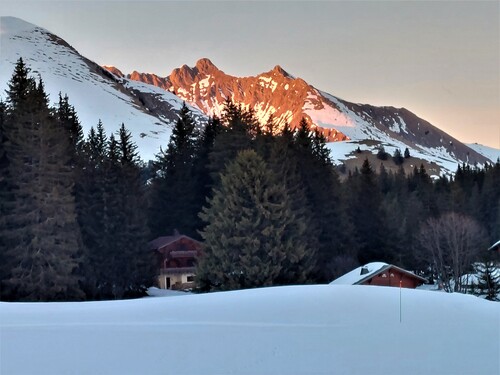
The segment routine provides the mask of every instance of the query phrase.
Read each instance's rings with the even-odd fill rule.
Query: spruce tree
[[[494,264],[496,263],[489,261],[479,264],[476,268],[478,275],[478,279],[475,294],[483,297],[488,300],[495,301],[500,301],[500,268]]]
[[[405,159],[410,158],[410,152],[408,148],[406,147],[404,151],[404,157]]]
[[[356,247],[351,238],[352,229],[350,220],[346,211],[345,201],[338,176],[331,162],[325,139],[319,132],[310,130],[307,121],[303,118],[300,123],[298,129],[293,136],[292,151],[293,158],[300,167],[297,170],[305,192],[306,200],[312,213],[312,222],[309,235],[315,236],[318,244],[317,260],[318,268],[316,274],[316,282],[326,282],[338,276],[339,269],[335,263],[340,255],[351,257],[356,257]]]
[[[214,189],[213,196],[200,215],[207,225],[201,233],[204,240],[204,253],[197,266],[197,286],[201,291],[218,290],[228,290],[307,282],[314,267],[314,249],[308,249],[304,239],[307,234],[307,229],[303,220],[294,213],[288,193],[282,183],[275,178],[262,158],[250,149],[239,153],[236,159],[230,163],[222,174],[220,187]]]
[[[130,297],[144,294],[146,288],[152,284],[154,273],[154,258],[147,245],[150,236],[147,224],[145,190],[141,183],[140,168],[140,161],[136,153],[137,146],[132,141],[130,132],[122,125],[118,134],[117,147],[119,164],[116,165],[113,146],[110,146],[111,175],[116,171],[118,184],[117,191],[118,195],[110,199],[116,199],[116,206],[118,210],[112,219],[116,231],[114,235],[114,251],[118,252],[114,260],[117,271],[113,281],[113,294],[115,298]],[[107,187],[113,188],[112,184]]]
[[[156,174],[152,181],[149,193],[149,226],[153,237],[170,234],[175,230],[191,236],[197,236],[197,215],[201,208],[197,195],[197,182],[194,170],[196,151],[199,133],[188,108],[184,103],[166,151],[160,151],[156,158],[155,166]]]
[[[193,174],[192,178],[196,179],[195,184],[195,190],[193,200],[193,206],[196,216],[193,220],[193,226],[196,231],[195,237],[199,237],[199,232],[203,227],[203,223],[198,214],[206,203],[206,199],[210,196],[213,186],[213,181],[210,172],[210,167],[209,156],[213,149],[216,138],[221,131],[222,125],[220,121],[216,116],[212,118],[209,118],[208,122],[197,140],[195,156],[193,162]]]
[[[383,261],[390,262],[392,258],[391,250],[387,248],[384,239],[386,232],[384,226],[385,220],[381,206],[382,202],[382,197],[377,182],[375,174],[368,160],[366,158],[359,173],[353,177],[352,184],[350,188],[349,209],[355,229],[355,236],[359,249],[358,260],[362,264],[374,261]]]
[[[247,149],[252,149],[254,145],[254,140],[259,132],[258,124],[252,111],[247,111],[240,106],[233,103],[228,99],[225,103],[223,114],[221,120],[223,126],[217,136],[213,147],[209,155],[209,167],[214,187],[220,182],[219,175],[225,168],[227,164],[235,158],[238,152]]]
[[[404,158],[399,149],[396,149],[392,157],[395,164],[398,165],[398,166],[403,164],[404,162]]]
[[[67,95],[63,96],[59,93],[59,101],[55,113],[56,118],[62,128],[67,131],[70,142],[70,149],[67,151],[71,154],[70,163],[75,167],[80,162],[79,158],[82,156],[83,138],[83,130],[74,107],[69,103],[69,99]]]
[[[76,219],[75,201],[73,192],[74,174],[70,167],[68,151],[70,140],[50,111],[42,80],[37,83],[34,79],[28,76],[28,69],[20,58],[17,64],[7,92],[7,115],[4,122],[5,137],[9,140],[6,152],[8,159],[8,174],[13,194],[13,200],[10,212],[2,222],[1,232],[5,234],[5,257],[10,265],[8,270],[2,276],[2,298],[16,300],[43,301],[79,299],[84,298],[79,284],[80,278],[77,272],[81,263],[80,234]]]
[[[0,100],[0,282],[6,279],[10,270],[6,253],[7,248],[6,237],[8,229],[7,223],[7,219],[9,215],[9,204],[13,199],[11,188],[11,181],[9,173],[9,163],[7,155],[7,141],[5,127],[6,106],[4,102]],[[0,295],[1,293],[2,287],[0,283]]]
[[[82,192],[82,209],[81,222],[84,241],[88,252],[86,292],[91,299],[117,299],[141,295],[152,282],[154,272],[152,254],[148,253],[147,244],[150,236],[147,227],[144,188],[141,183],[139,163],[135,145],[132,141],[130,134],[123,124],[117,134],[117,137],[113,134],[107,139],[102,123],[98,122],[97,131],[92,128],[84,147],[86,157],[85,177]]]

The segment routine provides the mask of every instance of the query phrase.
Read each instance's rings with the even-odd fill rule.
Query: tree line
[[[50,108],[42,81],[29,77],[29,70],[20,58],[9,84],[6,101],[0,105],[0,283],[2,300],[74,300],[121,298],[141,295],[154,281],[156,261],[147,244],[151,239],[177,231],[204,242],[204,253],[197,265],[197,289],[201,291],[224,290],[288,284],[327,282],[359,265],[372,261],[392,262],[435,280],[441,280],[449,274],[453,261],[440,268],[424,241],[426,224],[454,213],[473,221],[481,233],[469,247],[474,249],[464,272],[500,234],[500,162],[480,168],[459,166],[453,180],[443,177],[433,182],[422,165],[407,176],[402,168],[396,173],[387,172],[382,165],[376,170],[367,160],[342,183],[329,156],[325,138],[303,119],[294,131],[288,126],[278,128],[271,117],[262,127],[252,112],[228,100],[221,118],[212,118],[202,127],[196,125],[186,105],[182,107],[169,142],[152,161],[145,163],[139,159],[135,145],[124,124],[116,134],[107,134],[100,122],[84,137],[78,117],[67,96],[60,96],[57,104]]]

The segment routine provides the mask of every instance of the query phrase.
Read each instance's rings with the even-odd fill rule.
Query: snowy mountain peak
[[[46,30],[14,17],[0,17],[0,44],[1,48],[0,61],[0,99],[5,99],[4,94],[16,63],[21,56],[34,77],[40,75],[44,81],[47,94],[51,103],[56,101],[60,92],[69,96],[69,101],[75,108],[84,130],[85,134],[101,120],[108,135],[116,132],[123,122],[131,133],[143,159],[148,160],[153,159],[161,146],[165,147],[170,137],[172,125],[177,119],[183,101],[176,96],[156,87],[127,79],[116,67],[103,67],[82,56],[64,40]],[[207,118],[198,109],[192,108],[194,117],[198,120]]]
[[[490,160],[404,108],[378,107],[362,104],[351,103],[319,90],[300,78],[296,78],[277,65],[271,70],[256,76],[236,77],[226,74],[217,68],[209,59],[203,58],[198,61],[193,68],[185,65],[172,71],[171,75],[163,78],[152,74],[132,73],[131,79],[149,83],[175,93],[179,97],[207,114],[220,116],[227,97],[244,107],[254,110],[256,116],[263,125],[272,115],[278,127],[289,124],[291,128],[296,128],[303,117],[315,129],[324,135],[332,152],[332,158],[338,163],[347,163],[348,159],[356,159],[359,153],[354,152],[360,148],[372,154],[376,154],[382,145],[391,156],[398,149],[402,152],[408,147],[411,155],[417,158],[414,162],[420,164],[422,160],[428,163],[429,173],[435,175],[454,172],[458,164],[465,163],[482,165]],[[344,141],[342,145],[337,142]]]
[[[2,16],[0,19],[0,35],[14,35],[23,32],[30,31],[34,29],[39,28],[35,25],[18,18],[10,16]]]
[[[162,77],[148,73],[134,72],[127,76],[114,66],[102,67],[82,56],[64,40],[46,30],[14,17],[0,17],[0,39],[0,97],[4,92],[17,60],[22,57],[33,73],[42,77],[51,101],[55,100],[60,92],[67,93],[79,116],[86,132],[101,119],[108,133],[115,132],[122,122],[130,129],[144,159],[149,160],[168,142],[171,124],[176,120],[183,101],[189,103],[197,121],[204,121],[207,115],[220,115],[227,98],[253,111],[263,125],[272,115],[278,128],[288,124],[294,129],[302,118],[326,137],[334,161],[348,165],[350,159],[376,154],[382,145],[389,154],[408,148],[418,166],[424,159],[432,170],[427,171],[435,175],[456,171],[457,164],[465,163],[481,165],[491,160],[405,109],[351,103],[317,89],[300,78],[295,78],[277,64],[270,72],[248,77],[235,77],[224,73],[207,58],[199,59],[193,68],[185,65],[172,71],[168,77]]]

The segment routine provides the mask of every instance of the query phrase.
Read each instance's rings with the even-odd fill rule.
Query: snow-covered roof
[[[390,268],[396,269],[403,273],[407,274],[426,282],[427,280],[417,275],[412,272],[408,271],[396,266],[382,262],[374,262],[361,266],[338,278],[332,281],[330,284],[335,285],[354,285],[361,284],[372,277]]]
[[[373,275],[384,268],[390,265],[386,263],[382,262],[373,262],[359,267],[336,279],[329,284],[346,285],[351,285],[358,284],[362,280]],[[367,270],[367,272],[365,271],[362,272],[363,268]]]

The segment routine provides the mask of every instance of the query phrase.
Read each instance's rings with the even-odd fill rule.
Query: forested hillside
[[[262,128],[252,112],[227,100],[221,118],[212,118],[202,127],[197,127],[187,106],[183,106],[169,142],[153,161],[141,161],[125,123],[116,134],[105,134],[105,124],[99,123],[85,136],[70,98],[61,95],[55,106],[51,107],[41,79],[30,77],[28,66],[20,59],[11,78],[5,99],[0,106],[0,275],[2,300],[42,301],[122,298],[140,295],[154,282],[154,259],[147,245],[152,238],[178,231],[203,241],[205,255],[199,260],[197,285],[200,291],[236,289],[262,286],[326,282],[361,264],[372,261],[392,262],[437,281],[449,280],[449,268],[466,272],[474,261],[482,259],[489,245],[500,239],[500,162],[479,169],[469,165],[458,166],[454,177],[433,181],[422,166],[407,175],[401,167],[397,173],[388,172],[383,165],[372,165],[367,161],[341,182],[336,167],[330,159],[324,136],[310,128],[305,120],[293,127],[277,128],[272,118]],[[428,240],[433,237],[444,245],[438,255]],[[462,234],[447,230],[451,221],[464,227]],[[450,245],[452,236],[460,243],[459,247]],[[442,226],[442,232],[431,231]]]

